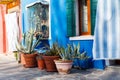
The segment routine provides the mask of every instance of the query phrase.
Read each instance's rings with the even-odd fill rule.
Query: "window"
[[[89,11],[90,7],[90,0],[78,0],[78,9],[79,21],[78,19],[79,23],[79,34],[82,35],[90,35],[91,30],[90,29],[91,25],[90,27],[90,15],[89,17],[90,13],[90,9]],[[77,20],[76,19],[76,21],[77,21]]]
[[[69,37],[74,36],[78,36],[89,35],[93,35],[94,33],[95,22],[96,14],[97,0],[67,0],[67,4],[66,2],[67,6],[67,29],[68,29],[67,33],[69,33],[68,35]]]

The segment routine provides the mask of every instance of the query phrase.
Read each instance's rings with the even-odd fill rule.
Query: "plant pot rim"
[[[72,63],[74,61],[70,60],[64,60],[60,59],[58,60],[54,60],[55,63]]]
[[[42,55],[45,57],[54,57],[52,56]],[[55,58],[57,56],[58,57],[56,54]]]

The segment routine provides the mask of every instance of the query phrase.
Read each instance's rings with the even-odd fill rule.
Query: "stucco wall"
[[[88,55],[92,57],[92,50],[93,44],[93,40],[86,40],[82,41],[84,40],[80,41],[81,40],[74,41],[70,41],[68,37],[66,36],[67,32],[67,28],[66,17],[66,0],[50,0],[50,8],[51,12],[50,17],[51,15],[51,22],[50,20],[51,24],[51,39],[48,41],[51,43],[57,40],[60,45],[66,46],[68,42],[69,43],[74,43],[72,42],[76,43],[80,42],[81,46],[81,50],[82,48],[87,51]],[[27,13],[25,7],[27,5],[37,0],[23,0],[21,1],[22,11],[22,23],[23,29],[22,27],[23,31],[22,29],[23,32],[27,30],[28,28],[27,23],[26,25],[27,17]],[[92,63],[92,67],[102,69],[104,69],[105,65],[104,61],[99,61],[101,60],[97,61],[94,61],[93,59]]]
[[[6,34],[5,21],[4,17],[6,13],[6,6],[4,5],[0,5],[0,53],[5,53],[6,51],[7,44],[6,41],[7,41],[6,38]]]

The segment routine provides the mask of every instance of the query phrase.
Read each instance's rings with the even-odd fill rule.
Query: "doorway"
[[[106,60],[106,65],[109,66],[120,66],[120,60],[118,59],[116,60]]]

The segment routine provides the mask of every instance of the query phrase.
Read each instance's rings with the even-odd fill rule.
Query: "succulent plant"
[[[79,54],[77,58],[81,60],[86,60],[90,58],[90,57],[86,55],[86,51],[82,52],[84,53]]]
[[[59,56],[59,51],[60,47],[57,42],[54,42],[50,48],[47,44],[46,46],[48,50],[46,51],[45,55],[48,56]]]
[[[73,44],[73,51],[74,55],[73,53],[73,58],[77,58],[81,60],[89,59],[90,57],[85,54],[87,54],[86,51],[80,52],[80,43],[76,44],[78,45]]]
[[[72,48],[70,44],[69,43],[65,49],[65,47],[61,47],[59,51],[59,54],[63,61],[68,60],[72,60],[73,52]]]
[[[34,31],[35,30],[31,29],[29,31],[23,34],[22,39],[23,39],[22,42],[21,42],[16,46],[19,52],[27,53],[31,54],[31,53],[35,52],[35,47],[36,47],[41,43],[40,39],[41,41],[41,37],[40,36],[37,40],[34,35]]]
[[[65,47],[61,47],[58,51],[60,56],[62,59],[63,60],[73,60],[75,58],[82,59],[80,60],[87,59],[90,57],[86,55],[86,51],[85,51],[81,53],[80,52],[80,46],[79,42],[76,46],[73,42],[73,45],[68,44],[66,48]]]

